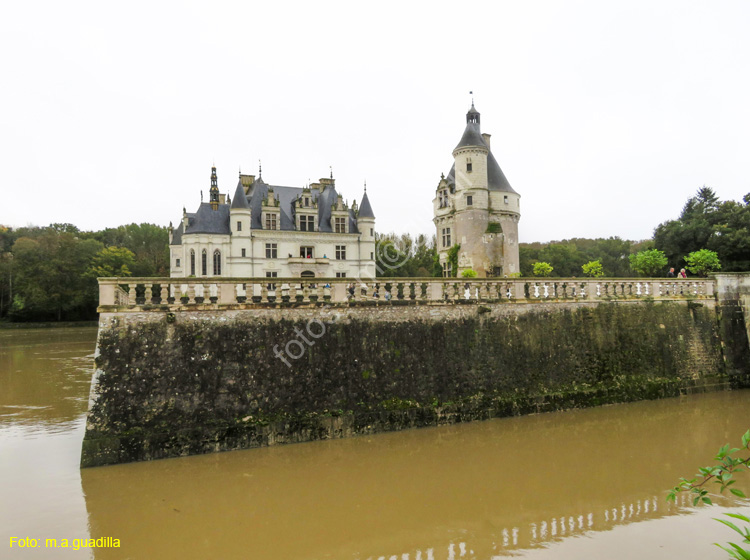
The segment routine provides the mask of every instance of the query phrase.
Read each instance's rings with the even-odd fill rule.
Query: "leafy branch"
[[[717,463],[711,466],[699,468],[698,474],[692,479],[681,478],[679,484],[670,490],[667,496],[667,501],[675,502],[676,495],[684,490],[693,494],[693,507],[701,503],[712,504],[707,488],[713,484],[719,485],[719,492],[723,493],[728,489],[730,493],[741,498],[746,498],[741,490],[732,487],[736,481],[734,473],[750,468],[750,456],[744,457],[734,456],[741,451],[750,451],[750,429],[742,437],[742,448],[730,448],[728,444],[722,446],[714,459]],[[726,546],[714,543],[724,550],[733,558],[740,560],[750,560],[750,550],[731,542]],[[731,521],[714,518],[733,530],[743,537],[743,543],[750,543],[750,528],[746,527],[740,528]],[[725,515],[744,522],[750,524],[750,518],[741,514],[725,513]]]

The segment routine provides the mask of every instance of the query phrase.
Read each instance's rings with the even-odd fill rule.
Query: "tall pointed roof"
[[[250,207],[247,201],[243,185],[241,179],[238,183],[232,202],[231,207],[233,209],[249,209]]]
[[[359,210],[358,218],[370,218],[374,219],[375,218],[368,196],[365,190]]]
[[[471,108],[467,113],[466,118],[467,124],[461,140],[454,149],[454,151],[459,148],[469,146],[477,146],[489,149],[483,139],[481,134],[480,125],[480,113],[475,108],[473,102]]]

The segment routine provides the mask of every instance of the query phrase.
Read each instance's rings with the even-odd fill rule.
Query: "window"
[[[370,236],[373,237],[374,235],[374,228],[370,228]]]
[[[335,233],[346,233],[346,218],[342,217],[336,217],[335,220]]]
[[[275,272],[266,272],[266,274],[265,274],[267,278],[277,278],[278,276],[278,272],[274,271]],[[275,291],[276,289],[276,284],[274,283],[271,283],[267,284],[267,289],[270,291]]]
[[[466,165],[466,169],[467,173],[471,173],[472,171],[472,164],[469,160]]]
[[[202,273],[203,276],[207,275],[207,253],[205,249],[202,252],[202,263],[201,267]]]
[[[442,231],[442,243],[443,247],[450,247],[451,245],[451,228],[443,228]]]
[[[336,245],[335,248],[336,260],[346,260],[346,246],[344,245]]]
[[[371,252],[371,260],[374,260],[374,252]]]
[[[302,246],[304,247],[300,247],[300,257],[303,258],[313,258],[313,247],[306,247]]]
[[[442,266],[443,268],[443,276],[446,277],[450,277],[452,274],[452,266],[450,262],[444,262]]]
[[[180,258],[177,258],[176,261],[176,267],[180,268],[181,262]]]
[[[509,204],[509,199],[508,195],[504,195],[504,202],[505,204]]]
[[[305,207],[309,207],[310,205],[310,199],[307,197],[304,198],[304,203]]]
[[[266,243],[265,246],[266,258],[270,259],[274,259],[277,258],[277,244],[275,243]]]
[[[190,258],[190,274],[191,276],[195,276],[196,263],[195,260],[195,251],[191,249]]]
[[[243,248],[241,250],[241,255],[242,257],[246,257],[246,250],[247,249]]]
[[[304,216],[300,216],[300,231],[310,231],[310,232],[314,231],[314,216],[306,216],[302,215]]]
[[[472,195],[467,195],[466,200],[466,205],[468,206],[472,206],[473,204],[473,199]]]
[[[347,274],[344,272],[336,272],[336,278],[346,278]]]
[[[276,230],[277,228],[277,218],[276,214],[272,213],[267,213],[266,216],[266,222],[265,229],[270,230]]]
[[[237,221],[237,224],[236,231],[242,231],[242,223],[241,221]]]
[[[219,250],[215,250],[213,256],[213,273],[216,277],[221,275],[221,254]]]

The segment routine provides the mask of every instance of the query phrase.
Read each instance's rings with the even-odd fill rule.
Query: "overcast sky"
[[[217,165],[220,191],[234,193],[239,172],[256,173],[261,159],[266,183],[299,187],[333,172],[338,190],[348,199],[361,199],[365,179],[380,232],[433,233],[432,202],[440,175],[451,169],[453,149],[462,135],[472,89],[484,132],[492,134],[492,150],[521,201],[520,241],[542,241],[575,237],[649,238],[660,221],[676,218],[687,198],[705,183],[723,199],[739,200],[750,191],[750,2],[666,2],[341,2],[5,2],[2,8],[3,31],[0,35],[0,224],[16,226],[69,222],[88,230],[134,222],[177,223],[185,206],[192,212],[208,193],[211,164]]]

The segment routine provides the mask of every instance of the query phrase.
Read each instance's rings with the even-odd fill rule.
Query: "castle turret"
[[[453,151],[454,164],[447,177],[441,176],[433,203],[440,259],[445,275],[459,275],[466,270],[474,270],[479,277],[496,276],[507,276],[521,270],[519,265],[517,224],[520,217],[519,196],[510,186],[490,149],[490,135],[481,133],[480,116],[473,104],[466,115],[466,126],[460,141]],[[449,256],[450,248],[460,245],[455,262]]]
[[[212,166],[211,183],[209,194],[209,200],[212,210],[218,210],[219,202],[220,204],[219,197],[220,199],[219,192],[217,181],[216,167]]]

